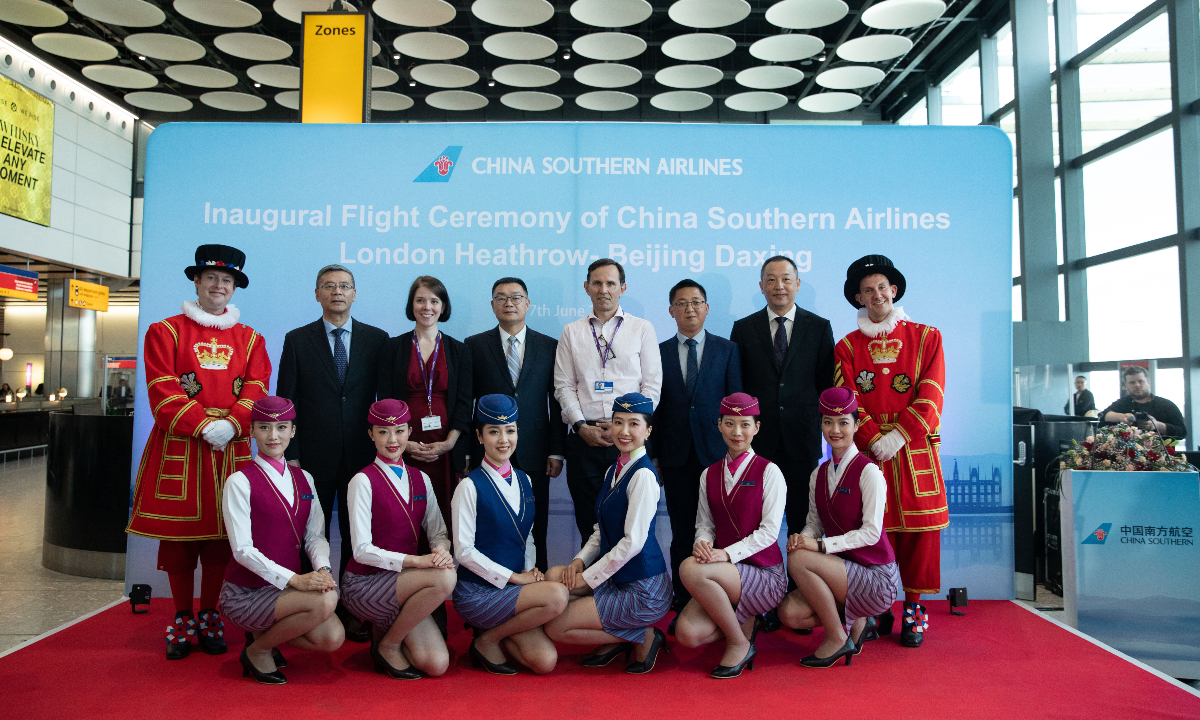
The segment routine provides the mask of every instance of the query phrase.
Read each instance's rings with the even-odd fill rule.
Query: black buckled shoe
[[[783,626],[779,619],[777,609],[773,608],[760,617],[763,619],[762,632],[769,634],[778,630]]]
[[[901,644],[906,647],[915,648],[922,646],[928,624],[926,607],[919,603],[905,601],[903,615],[903,624],[901,632]]]
[[[208,609],[199,611],[198,620],[198,642],[200,649],[207,654],[213,655],[226,654],[227,646],[224,636],[224,624],[218,611],[214,609]]]
[[[166,660],[178,660],[186,658],[190,653],[192,647],[191,638],[195,637],[197,624],[190,614],[177,613],[174,622],[166,628]]]

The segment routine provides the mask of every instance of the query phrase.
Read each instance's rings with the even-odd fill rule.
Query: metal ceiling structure
[[[837,118],[893,122],[961,61],[980,35],[989,35],[1007,21],[1008,3],[1001,0],[731,0],[580,0],[552,3],[545,0],[361,0],[354,4],[372,12],[378,74],[373,122],[571,120],[764,122],[770,119]],[[300,11],[326,9],[328,0],[6,0],[0,3],[0,34],[110,97],[153,125],[171,121],[296,121],[294,89],[299,75]],[[679,47],[681,35],[730,48],[711,58]],[[760,40],[785,36],[809,35],[807,50],[797,51],[799,39],[784,40],[793,50],[772,54]],[[497,36],[507,33],[517,43],[527,55],[514,60],[513,50],[497,50]],[[465,110],[450,110],[439,100],[449,95],[468,99]],[[214,105],[260,108],[234,112]],[[538,112],[517,107],[546,107]],[[600,111],[588,107],[626,108]]]

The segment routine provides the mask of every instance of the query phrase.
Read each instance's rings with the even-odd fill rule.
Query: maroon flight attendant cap
[[[398,426],[409,422],[411,418],[409,408],[405,402],[394,399],[386,399],[375,402],[371,405],[368,418],[369,423],[373,426],[383,426],[387,427]]]
[[[847,387],[833,387],[822,392],[819,401],[819,410],[822,415],[829,416],[835,416],[850,415],[858,409],[858,404],[855,394]]]
[[[739,392],[726,397],[722,401],[720,407],[720,413],[723,417],[727,415],[734,416],[756,416],[760,414],[759,402],[758,399],[746,393]]]
[[[251,408],[250,421],[280,422],[294,420],[296,416],[294,404],[289,399],[276,396],[267,396],[256,401]]]

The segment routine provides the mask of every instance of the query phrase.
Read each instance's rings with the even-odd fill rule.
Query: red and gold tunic
[[[872,444],[886,432],[897,431],[905,438],[905,446],[888,462],[879,462],[889,485],[884,524],[888,532],[916,532],[942,529],[950,523],[939,452],[945,366],[940,332],[936,328],[902,319],[892,331],[873,338],[856,329],[840,341],[835,348],[834,384],[851,388],[856,394],[860,409],[860,426],[855,438],[857,446],[865,455]]]
[[[132,516],[126,532],[160,539],[179,540],[217,539],[226,537],[219,504],[225,478],[250,459],[249,414],[253,402],[267,395],[271,366],[263,338],[252,329],[240,323],[226,329],[209,328],[182,314],[151,324],[146,333],[143,358],[150,406],[155,424],[143,452],[134,492]],[[239,435],[219,452],[201,438],[204,428],[222,417],[232,422]]]

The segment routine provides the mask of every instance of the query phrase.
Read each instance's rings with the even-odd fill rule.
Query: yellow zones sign
[[[50,224],[52,153],[53,148],[54,108],[52,101],[23,87],[11,79],[0,76],[0,212],[46,226]]]
[[[72,307],[95,310],[103,312],[108,311],[109,297],[109,288],[102,285],[71,279],[68,286],[68,305]]]
[[[303,23],[300,98],[302,123],[361,123],[369,121],[370,95],[370,18],[365,13],[303,13]]]

